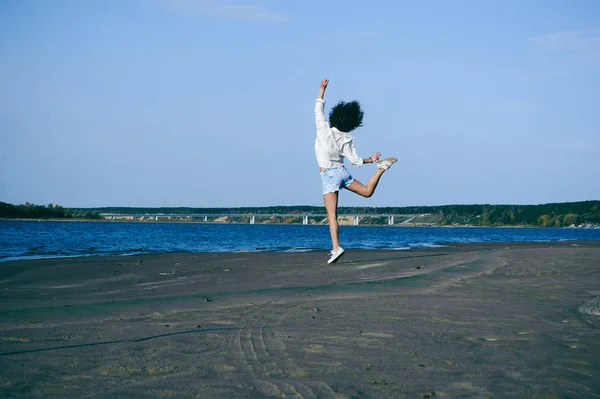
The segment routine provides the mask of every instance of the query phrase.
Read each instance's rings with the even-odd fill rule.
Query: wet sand
[[[336,265],[327,265],[325,251],[304,253],[211,253],[53,259],[0,263],[0,397],[157,398],[187,397],[214,398],[600,398],[600,242],[472,245],[404,251],[349,251]]]

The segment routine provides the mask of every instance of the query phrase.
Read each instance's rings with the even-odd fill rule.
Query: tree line
[[[551,227],[562,227],[577,226],[581,224],[600,224],[600,201],[583,201],[585,202],[559,203],[536,205],[486,205],[444,206],[438,211],[443,217],[440,222],[441,225],[464,224],[479,226],[528,226]]]
[[[51,203],[45,206],[32,204],[28,202],[20,205],[15,205],[8,203],[0,202],[0,217],[9,218],[40,219],[102,219],[100,212],[89,209],[71,209],[65,208],[59,205],[55,205]]]

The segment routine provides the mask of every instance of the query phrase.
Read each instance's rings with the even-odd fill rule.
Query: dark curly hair
[[[347,102],[341,101],[332,108],[329,114],[329,122],[331,127],[335,127],[339,130],[345,132],[350,132],[358,127],[362,126],[364,113],[361,109],[360,103],[356,101]]]

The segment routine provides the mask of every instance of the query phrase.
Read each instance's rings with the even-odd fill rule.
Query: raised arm
[[[329,80],[325,79],[321,81],[319,94],[315,106],[315,114],[316,120],[317,132],[321,132],[324,133],[329,127],[328,123],[325,118],[324,111],[324,96]]]
[[[325,91],[327,87],[329,80],[327,79],[325,79],[321,81],[320,85],[320,89],[318,99],[319,99],[323,100],[324,98]]]

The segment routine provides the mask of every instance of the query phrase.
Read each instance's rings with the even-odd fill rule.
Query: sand
[[[600,242],[557,243],[472,245],[404,251],[350,251],[335,265],[325,265],[325,251],[302,253],[211,253],[53,259],[0,263],[0,397],[85,398],[475,398],[600,398]]]

